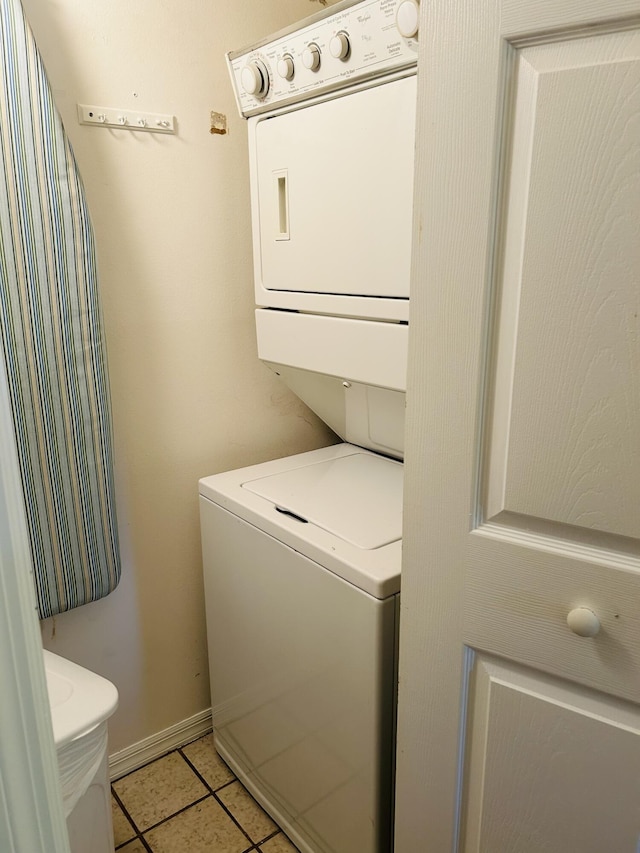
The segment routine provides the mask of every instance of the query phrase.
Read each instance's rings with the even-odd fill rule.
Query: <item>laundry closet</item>
[[[248,122],[258,357],[336,432],[343,442],[321,449],[201,479],[200,502],[214,733],[217,750],[303,853],[383,853],[391,848],[402,520],[403,442],[409,307],[418,10],[414,2],[345,1],[255,45],[227,54],[239,110]]]

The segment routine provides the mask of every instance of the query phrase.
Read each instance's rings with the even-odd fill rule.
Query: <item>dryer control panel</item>
[[[253,46],[226,54],[240,114],[246,117],[270,110],[379,76],[415,66],[417,61],[419,10],[417,0],[345,0]]]

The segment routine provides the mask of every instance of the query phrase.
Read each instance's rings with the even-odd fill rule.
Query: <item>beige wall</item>
[[[83,175],[96,233],[112,388],[119,520],[123,561],[123,581],[110,597],[43,623],[45,646],[110,678],[120,690],[120,707],[112,722],[110,752],[119,750],[207,708],[209,701],[197,506],[197,480],[200,476],[320,446],[333,440],[327,430],[257,361],[254,340],[246,127],[237,115],[224,63],[224,51],[245,45],[319,8],[308,0],[107,0],[23,0]],[[76,117],[77,102],[176,114],[180,133],[174,137],[79,126]],[[225,113],[229,119],[228,136],[209,134],[209,110]]]

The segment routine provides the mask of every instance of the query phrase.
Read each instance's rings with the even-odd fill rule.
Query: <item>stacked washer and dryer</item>
[[[199,483],[214,734],[217,751],[303,853],[385,853],[392,849],[393,782],[402,516],[403,439],[409,302],[418,10],[415,0],[346,0],[254,46],[227,55],[240,113],[248,119],[256,300],[258,356],[343,439],[343,444],[205,478]]]

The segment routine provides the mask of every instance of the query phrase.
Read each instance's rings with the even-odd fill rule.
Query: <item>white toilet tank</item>
[[[117,707],[118,693],[114,685],[106,679],[48,651],[43,649],[45,671],[60,775],[63,803],[69,834],[71,853],[113,853],[114,843],[111,815],[111,802],[108,772],[107,735],[107,721]]]

